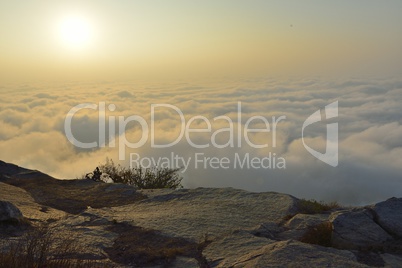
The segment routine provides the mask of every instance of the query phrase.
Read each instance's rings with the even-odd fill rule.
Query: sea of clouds
[[[56,83],[17,85],[1,85],[0,92],[0,159],[33,169],[37,169],[56,177],[64,179],[72,179],[91,171],[108,157],[120,164],[129,166],[131,153],[150,158],[169,157],[173,153],[185,159],[193,158],[192,163],[183,174],[185,187],[232,187],[255,191],[273,191],[282,192],[305,198],[313,198],[326,201],[336,201],[346,204],[364,204],[376,202],[393,196],[402,197],[402,80],[394,78],[368,79],[252,79],[151,83],[140,82],[120,83]],[[117,134],[114,148],[107,143],[102,148],[84,149],[75,147],[67,138],[65,132],[65,118],[72,107],[82,103],[93,103],[99,105],[100,101],[115,105],[115,111],[106,111],[107,129],[111,121],[107,117],[114,117],[118,123],[118,116],[140,115],[150,126],[151,118],[151,104],[169,104],[181,109],[187,122],[192,116],[204,116],[212,122],[212,131],[228,127],[224,120],[212,120],[218,116],[227,116],[233,120],[237,130],[237,103],[241,102],[242,128],[249,117],[257,115],[267,118],[286,116],[285,120],[278,123],[275,148],[272,133],[250,133],[250,140],[257,144],[268,144],[267,148],[256,149],[248,145],[243,138],[241,146],[218,148],[211,146],[201,149],[193,148],[184,137],[174,146],[167,148],[151,148],[150,140],[138,149],[126,148],[124,161],[118,161],[119,138]],[[335,101],[339,102],[339,117],[311,125],[305,131],[305,143],[318,151],[325,152],[326,124],[337,122],[339,126],[339,166],[332,167],[315,158],[304,147],[302,141],[302,126],[308,116]],[[201,152],[205,157],[230,158],[233,162],[236,155],[262,158],[273,154],[286,160],[286,168],[232,168],[206,168],[194,165],[194,155]],[[98,111],[84,108],[75,114],[72,123],[72,132],[77,139],[83,142],[98,141]],[[155,136],[158,143],[169,143],[179,135],[181,123],[177,113],[168,109],[158,109],[155,116]],[[117,124],[114,131],[132,142],[138,141],[143,133],[139,123],[128,123],[124,133],[119,133]],[[191,135],[191,140],[198,144],[210,144],[211,133],[196,133]],[[220,144],[225,144],[229,137],[226,132],[216,136]],[[196,119],[191,127],[205,128],[205,122]],[[252,126],[257,129],[265,126],[256,120]]]

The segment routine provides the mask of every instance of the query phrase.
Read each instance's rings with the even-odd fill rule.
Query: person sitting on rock
[[[96,169],[91,173],[86,174],[85,177],[87,179],[92,179],[93,181],[97,181],[97,182],[101,181],[101,177],[102,173],[99,168],[100,167],[96,167]],[[93,176],[90,176],[91,175]]]

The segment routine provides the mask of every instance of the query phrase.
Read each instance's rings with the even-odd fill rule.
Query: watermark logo
[[[306,127],[313,124],[325,120],[321,116],[320,110],[317,110],[305,120],[302,129],[302,140],[303,144],[307,151],[311,153],[315,157],[325,163],[329,165],[334,167],[338,166],[338,123],[333,123],[327,124],[326,147],[325,153],[318,152],[310,147],[305,143],[304,136],[304,131]],[[326,106],[325,107],[325,119],[329,119],[338,117],[338,101],[336,101]]]
[[[170,104],[150,104],[150,124],[141,115],[121,116],[114,116],[107,113],[116,111],[116,107],[113,103],[108,105],[104,102],[96,103],[83,103],[72,108],[66,116],[64,128],[67,139],[78,148],[89,149],[106,147],[118,149],[119,160],[124,161],[129,152],[130,160],[130,165],[184,167],[186,171],[192,160],[195,168],[229,169],[229,167],[243,169],[249,168],[258,169],[286,169],[286,160],[268,149],[277,147],[277,135],[278,125],[287,119],[285,115],[268,117],[260,115],[244,116],[241,102],[237,103],[236,114],[231,117],[224,115],[209,118],[199,114],[187,119],[179,108]],[[320,160],[335,168],[338,164],[338,123],[331,123],[326,125],[327,133],[325,153],[318,152],[306,144],[304,133],[306,127],[324,120],[338,117],[338,102],[336,101],[326,106],[323,118],[319,109],[306,119],[302,127],[302,142],[307,151]],[[76,138],[72,129],[72,121],[77,112],[84,109],[91,110],[97,114],[97,121],[98,139],[90,142],[83,142]],[[134,152],[130,153],[128,149],[135,151],[148,143],[151,149],[166,148],[172,148],[180,142],[193,149],[195,155],[191,156],[186,153],[186,157],[173,153],[169,157],[149,158]],[[166,114],[168,113],[176,115],[176,128],[180,133],[168,137],[174,140],[159,139],[163,133],[163,126],[158,126],[157,114]],[[223,149],[227,148],[235,154],[231,158],[227,155],[221,157],[205,154],[201,151],[206,148]],[[134,124],[138,126],[137,131],[140,137],[136,142],[129,141],[126,135],[128,124]],[[248,152],[260,152],[264,149],[264,154],[257,154],[259,157],[254,157]],[[204,135],[202,139],[197,139],[200,135]],[[257,135],[259,139],[251,139]],[[204,123],[200,125],[196,123]]]
[[[183,140],[187,141],[188,145],[195,149],[204,149],[210,147],[221,149],[226,148],[242,148],[243,142],[252,149],[262,149],[271,146],[276,148],[277,128],[278,124],[287,118],[283,115],[278,117],[274,116],[268,118],[259,115],[255,115],[248,118],[242,118],[242,104],[238,101],[236,117],[234,118],[224,115],[219,116],[209,119],[201,115],[197,115],[192,117],[186,121],[184,114],[178,107],[170,104],[151,104],[150,110],[151,122],[150,127],[146,120],[140,115],[132,115],[128,117],[120,116],[106,116],[106,111],[115,111],[116,107],[113,103],[107,106],[105,102],[100,102],[99,105],[91,103],[86,103],[80,104],[72,108],[68,113],[66,117],[64,127],[67,139],[77,147],[85,149],[91,149],[99,147],[115,147],[116,134],[115,131],[118,122],[119,152],[119,160],[125,160],[126,148],[135,149],[139,148],[147,144],[150,135],[150,142],[151,148],[170,148],[176,145]],[[99,141],[89,142],[80,142],[74,135],[72,129],[72,121],[75,114],[83,109],[91,109],[98,112]],[[158,112],[175,112],[179,118],[176,126],[181,130],[178,136],[171,142],[162,144],[157,142],[156,135],[157,129],[155,115]],[[140,125],[141,138],[136,142],[130,142],[126,137],[126,131],[128,123],[136,123]],[[261,143],[255,143],[249,138],[253,134],[263,134],[271,133],[271,144],[269,140],[265,140]],[[209,135],[208,141],[201,144],[196,142],[191,138],[191,134],[196,134],[203,133]],[[227,126],[213,131],[212,125],[216,122],[222,122]],[[228,138],[225,143],[221,143],[216,136],[226,134]],[[205,128],[194,127],[195,121],[205,123]],[[106,129],[108,129],[110,139],[106,142]],[[259,123],[260,127],[253,127],[254,123]],[[106,122],[106,117],[108,120],[108,125]]]

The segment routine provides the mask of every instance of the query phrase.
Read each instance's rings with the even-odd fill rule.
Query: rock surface
[[[8,163],[5,162],[0,160],[0,172],[1,176],[12,176],[17,174],[26,172],[31,170],[20,167],[14,164]]]
[[[302,243],[297,241],[288,240],[270,244],[259,249],[243,255],[238,260],[232,267],[248,267],[252,268],[277,267],[368,267],[357,262],[357,258],[352,252],[344,250],[340,250]]]
[[[33,220],[44,221],[53,220],[57,220],[67,216],[66,212],[58,210],[48,206],[44,206],[37,203],[35,201],[29,193],[21,188],[0,182],[0,198],[8,201],[12,203],[19,208],[23,215],[27,218]]]
[[[7,201],[0,201],[0,222],[5,221],[20,221],[23,217],[21,212],[16,206],[11,203]]]
[[[297,214],[284,224],[284,230],[277,236],[282,240],[287,240],[291,239],[296,240],[300,240],[303,236],[309,229],[322,223],[328,220],[329,214],[317,214],[313,215],[309,214]]]
[[[56,234],[74,241],[80,245],[80,250],[75,257],[83,260],[96,261],[100,267],[242,267],[367,267],[371,266],[402,267],[401,218],[402,213],[401,200],[395,198],[364,208],[337,209],[312,215],[302,214],[298,205],[300,200],[292,196],[275,192],[255,193],[230,188],[216,189],[204,188],[172,190],[137,190],[127,185],[99,183],[91,181],[60,181],[40,172],[26,169],[0,161],[0,199],[6,201],[0,203],[0,217],[20,219],[23,215],[34,228],[45,224]],[[313,233],[321,223],[327,223],[330,228],[324,229],[330,240],[330,248],[316,245],[301,238],[308,234],[320,237],[324,233]],[[18,237],[7,236],[6,229],[0,227],[0,252],[7,250]]]
[[[277,242],[266,238],[257,237],[245,231],[237,231],[230,234],[219,239],[217,239],[207,246],[203,253],[211,267],[232,267],[245,252],[252,252],[261,248],[269,244]]]
[[[222,189],[198,188],[197,189],[163,190],[142,190],[141,193],[149,197],[136,203],[117,207],[105,208],[94,210],[95,215],[113,220],[133,222],[132,224],[148,228],[157,229],[168,235],[184,237],[194,241],[199,241],[205,234],[213,238],[235,230],[250,228],[268,221],[279,221],[286,215],[296,211],[295,204],[296,199],[288,195],[270,192],[266,193],[252,193],[241,190],[226,188]]]

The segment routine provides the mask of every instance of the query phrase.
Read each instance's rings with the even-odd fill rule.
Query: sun
[[[57,29],[58,36],[62,46],[68,49],[77,51],[89,48],[94,38],[94,30],[93,26],[91,22],[87,17],[80,15],[69,15],[60,19]]]

